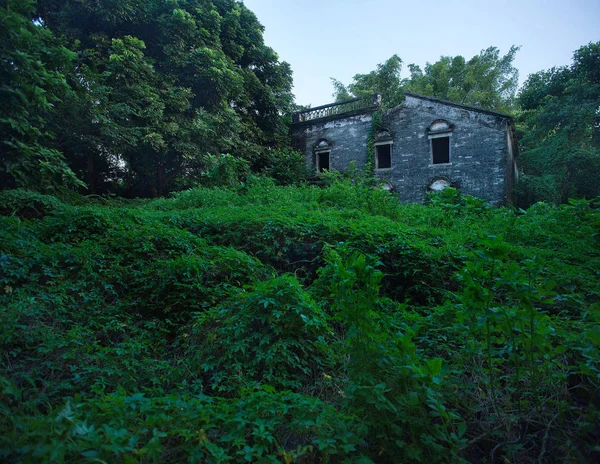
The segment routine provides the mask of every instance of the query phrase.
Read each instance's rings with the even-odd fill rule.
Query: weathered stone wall
[[[424,99],[408,95],[403,104],[384,113],[383,124],[391,133],[394,141],[392,153],[392,172],[384,174],[395,187],[401,201],[422,202],[428,185],[437,177],[446,177],[466,194],[486,199],[493,204],[504,204],[508,201],[506,186],[507,179],[508,149],[507,139],[508,119],[496,115],[448,105],[431,99]],[[450,138],[450,164],[432,164],[430,142],[428,135],[428,130],[432,123],[440,118],[447,121],[453,129]]]
[[[375,172],[379,176],[388,181],[396,190],[401,201],[420,202],[424,200],[428,185],[437,178],[446,178],[466,194],[486,199],[492,204],[504,204],[509,201],[514,172],[514,165],[509,128],[510,118],[495,113],[470,109],[433,99],[407,94],[404,104],[383,112],[383,127],[389,131],[392,137],[392,168]],[[371,128],[372,112],[325,121],[316,121],[293,127],[295,147],[305,153],[308,165],[315,166],[314,148],[323,138],[331,144],[330,164],[332,168],[343,172],[354,159],[358,168],[365,164],[367,139]],[[428,131],[433,122],[440,119],[447,121],[452,128],[450,139],[450,164],[432,164],[432,155]]]
[[[294,128],[293,141],[295,148],[304,153],[309,167],[315,168],[315,156],[314,149],[320,140],[325,139],[331,144],[330,163],[332,169],[343,171],[348,167],[351,161],[356,161],[356,166],[360,168],[364,166],[366,159],[366,147],[368,136],[371,130],[372,112],[338,118],[327,121],[319,121],[301,124]]]

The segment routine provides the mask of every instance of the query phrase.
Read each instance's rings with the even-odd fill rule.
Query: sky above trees
[[[422,67],[428,62],[435,62],[443,55],[471,57],[490,46],[497,46],[504,55],[512,45],[522,46],[513,63],[520,73],[520,83],[524,82],[529,74],[556,66],[569,64],[576,49],[583,45],[600,40],[600,0],[574,0],[570,2],[551,0],[508,0],[502,4],[473,1],[449,2],[400,2],[393,0],[381,0],[375,3],[363,0],[304,0],[300,2],[274,2],[270,0],[244,0],[245,5],[255,13],[266,29],[264,35],[266,44],[274,48],[282,60],[289,62],[294,73],[294,93],[298,104],[315,106],[333,101],[331,77],[348,83],[356,73],[367,73],[396,53],[404,61],[403,74],[408,77],[408,64],[415,63]]]

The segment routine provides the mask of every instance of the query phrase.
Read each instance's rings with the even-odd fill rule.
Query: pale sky
[[[512,45],[522,46],[513,63],[519,71],[521,83],[533,72],[571,63],[573,51],[590,42],[600,41],[600,0],[505,0],[501,1],[469,0],[440,1],[362,0],[243,0],[246,6],[255,13],[265,28],[265,43],[277,52],[281,60],[290,63],[293,71],[295,97],[298,104],[316,106],[332,102],[333,88],[329,78],[334,77],[347,85],[355,74],[368,73],[394,54],[398,54],[404,62],[403,76],[407,75],[407,64],[414,63],[424,67],[426,62],[435,62],[443,55],[462,55],[467,60],[489,46],[497,46],[503,56]]]

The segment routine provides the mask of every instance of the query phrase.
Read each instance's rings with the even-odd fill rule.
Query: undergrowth
[[[388,193],[356,180],[329,179],[325,188],[276,186],[272,180],[250,177],[245,184],[234,188],[199,188],[154,201],[130,201],[99,197],[56,198],[18,190],[0,192],[0,460],[7,462],[501,462],[592,462],[600,459],[600,212],[595,201],[575,201],[563,207],[538,203],[526,211],[494,207],[450,189],[432,196],[426,205],[401,205]]]

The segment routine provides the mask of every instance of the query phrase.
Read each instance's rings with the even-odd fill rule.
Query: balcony
[[[381,102],[381,98],[379,94],[373,94],[367,97],[357,98],[353,99],[312,108],[294,113],[292,117],[292,123],[296,124],[329,118],[334,119],[339,116],[353,114],[358,114],[379,108]]]

